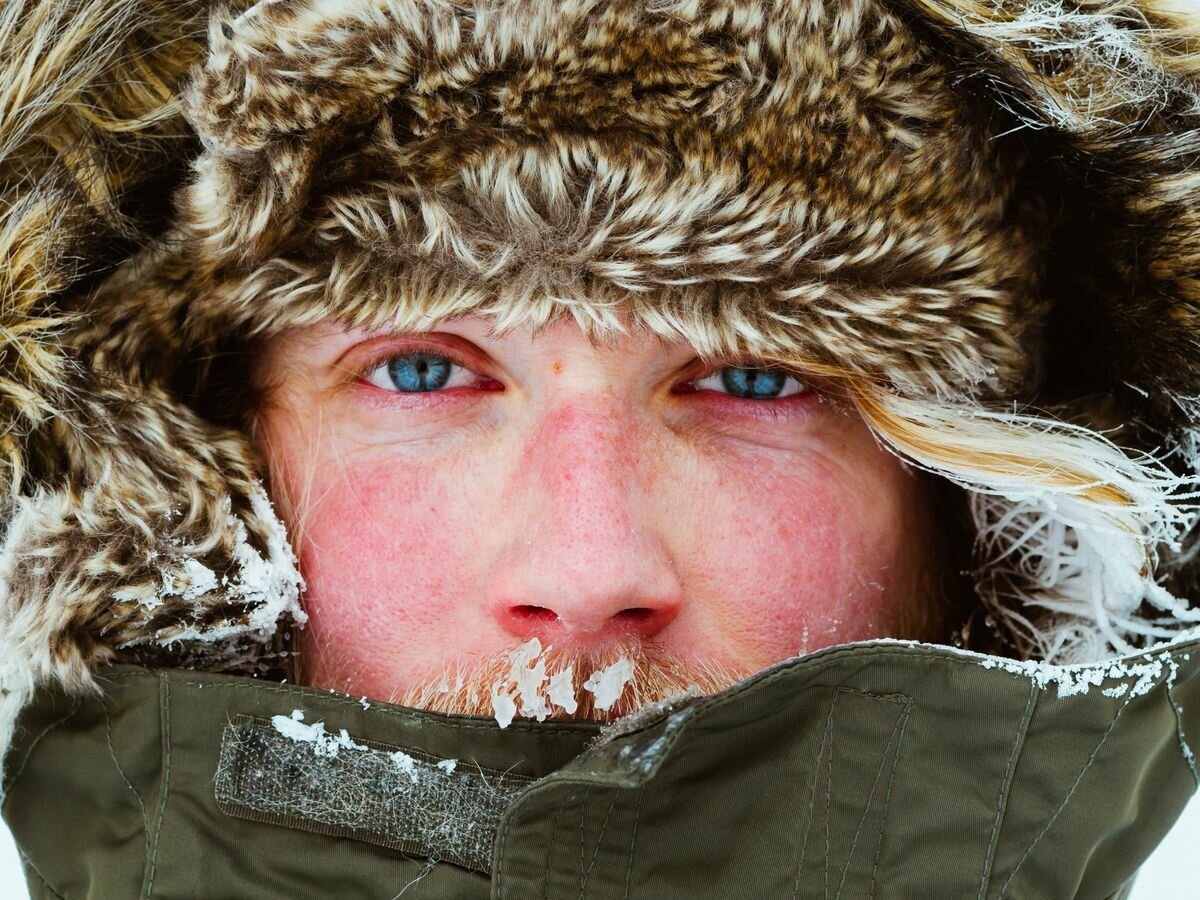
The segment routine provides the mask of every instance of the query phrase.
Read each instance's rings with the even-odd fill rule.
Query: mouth
[[[703,695],[721,692],[750,674],[713,662],[686,662],[648,641],[626,642],[598,652],[567,652],[534,638],[519,646],[465,665],[459,662],[446,666],[438,678],[417,686],[401,695],[396,703],[435,712],[492,717],[502,729],[519,718],[541,721],[589,721],[610,722],[629,715],[648,705],[676,699],[681,695]]]

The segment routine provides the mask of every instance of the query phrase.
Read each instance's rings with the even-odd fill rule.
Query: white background
[[[1197,894],[1195,863],[1196,851],[1200,844],[1200,796],[1192,801],[1178,824],[1143,868],[1138,878],[1131,900],[1196,900]],[[26,896],[24,879],[15,849],[6,828],[0,825],[0,900],[16,900]]]

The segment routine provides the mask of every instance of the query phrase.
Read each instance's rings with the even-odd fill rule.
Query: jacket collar
[[[645,896],[850,896],[1107,897],[1122,889],[1177,817],[1197,783],[1188,737],[1200,734],[1200,640],[1095,666],[1028,666],[931,645],[879,642],[843,646],[780,664],[716,696],[652,712],[605,732],[591,723],[515,723],[504,731],[488,720],[427,714],[304,688],[175,670],[112,669],[105,673],[106,695],[84,700],[47,692],[26,712],[16,744],[4,813],[35,872],[65,897],[72,883],[131,897],[153,872],[163,895],[194,895],[197,860],[269,846],[269,884],[247,882],[239,869],[207,873],[213,895],[295,896],[319,879],[346,874],[348,892],[382,896],[403,878],[440,878],[455,896],[529,897],[546,896],[624,897],[632,884]],[[469,801],[484,783],[504,795],[487,839],[472,843],[446,831],[454,816],[384,822],[359,785],[336,777],[318,805],[306,773],[354,761],[368,752],[406,756],[418,772],[441,804]],[[254,746],[253,730],[278,738],[288,722],[316,726],[339,749],[300,739],[301,753],[276,771],[274,797],[253,780],[222,779],[241,742]],[[334,820],[338,798],[376,811],[349,825]],[[377,788],[395,793],[407,770],[403,759]],[[70,821],[80,852],[63,853],[63,823]],[[475,864],[462,850],[484,847]]]

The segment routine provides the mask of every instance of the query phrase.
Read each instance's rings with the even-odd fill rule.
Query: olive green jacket
[[[642,714],[619,727],[517,721],[503,731],[490,720],[429,714],[311,689],[179,670],[110,669],[103,673],[104,696],[82,699],[47,693],[26,710],[8,763],[4,812],[23,855],[34,898],[554,898],[1021,898],[1124,897],[1139,866],[1175,821],[1198,782],[1187,739],[1200,731],[1200,640],[1105,666],[1071,669],[1019,665],[939,647],[887,642],[842,646],[781,664],[721,694]]]

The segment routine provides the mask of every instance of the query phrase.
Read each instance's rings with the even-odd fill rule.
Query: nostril
[[[591,643],[626,637],[649,638],[661,631],[674,619],[679,609],[679,604],[666,602],[662,605],[630,606],[605,602],[607,598],[590,599],[585,598],[566,598],[562,607],[531,604],[504,603],[494,607],[499,623],[506,631],[526,639],[535,635],[548,641],[567,640]]]
[[[661,613],[653,608],[638,607],[621,610],[615,618],[620,621],[630,625],[635,625],[644,624],[658,617]]]
[[[558,619],[558,615],[552,610],[544,607],[533,605],[520,605],[510,608],[511,615],[516,619],[532,623],[549,623]]]

